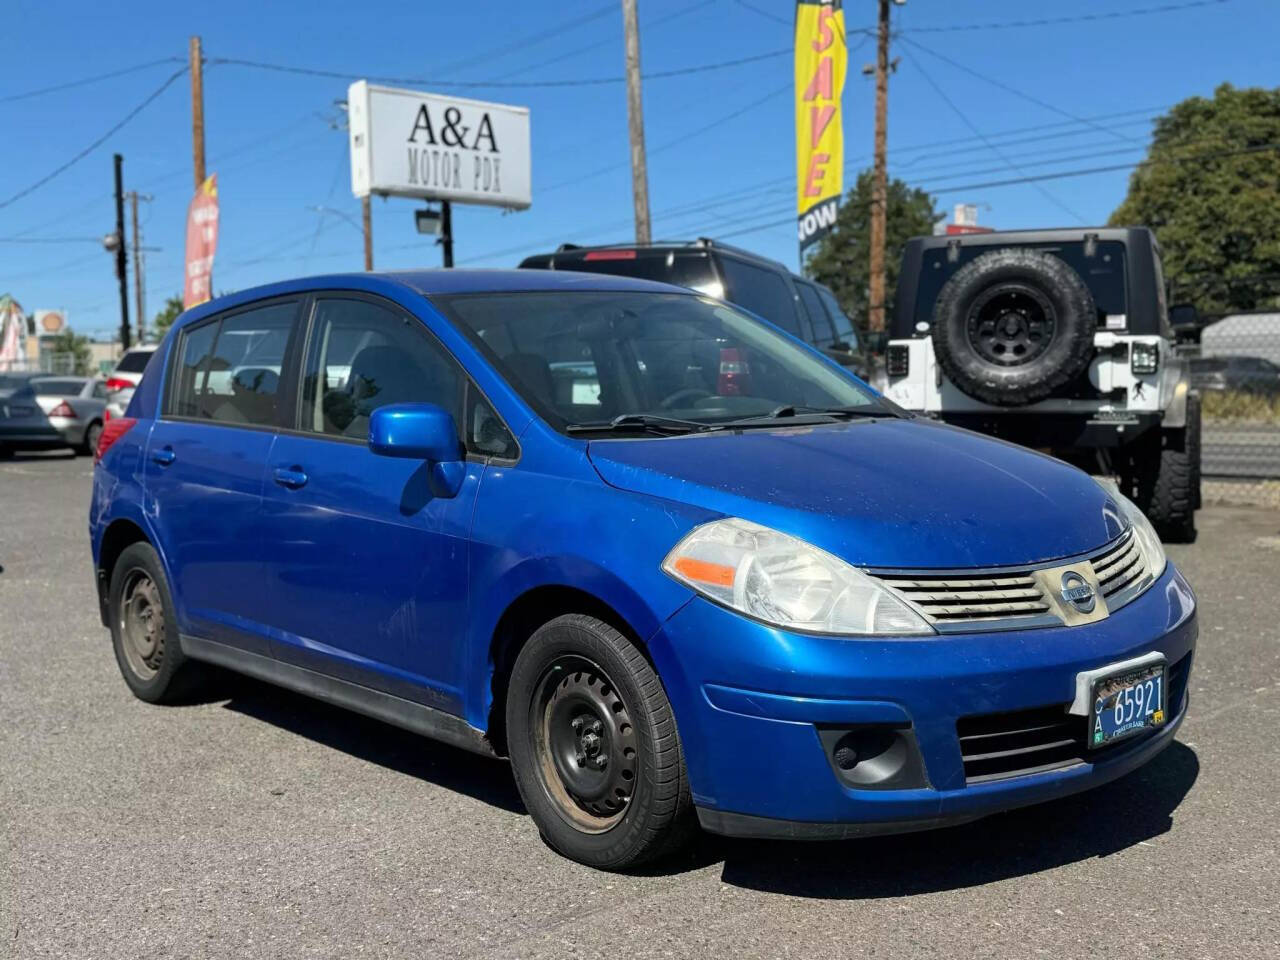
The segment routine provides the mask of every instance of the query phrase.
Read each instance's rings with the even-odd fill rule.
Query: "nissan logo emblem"
[[[1068,571],[1062,575],[1060,593],[1063,600],[1068,603],[1078,612],[1087,614],[1094,610],[1096,603],[1095,589],[1078,573],[1074,571]]]

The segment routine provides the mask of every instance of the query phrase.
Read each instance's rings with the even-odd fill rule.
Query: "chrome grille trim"
[[[1154,580],[1137,543],[1136,538],[1131,529],[1122,538],[1091,558],[1090,562],[1109,610],[1113,612],[1139,596]]]
[[[1078,556],[1033,563],[1018,568],[920,569],[865,570],[899,595],[939,633],[1012,630],[1059,626],[1065,623],[1060,602],[1046,594],[1036,571],[1068,565],[1090,568],[1097,579],[1101,601],[1111,613],[1139,596],[1153,581],[1131,529],[1100,549]]]

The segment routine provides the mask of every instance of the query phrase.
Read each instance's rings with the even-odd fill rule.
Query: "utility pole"
[[[199,190],[206,177],[205,168],[205,143],[202,66],[203,62],[200,36],[191,36],[190,41],[190,64],[192,107],[193,150],[195,190]]]
[[[153,198],[148,195],[141,195],[136,191],[130,191],[127,195],[131,205],[134,280],[135,288],[135,307],[137,319],[137,339],[140,344],[145,338],[145,301],[142,250],[138,217],[138,201],[148,202]]]
[[[885,306],[886,290],[885,261],[887,185],[886,139],[890,25],[890,0],[878,0],[878,24],[875,102],[874,157],[871,207],[869,301],[869,329],[882,332],[885,328]]]
[[[113,156],[116,215],[116,231],[117,243],[115,247],[116,269],[119,285],[121,312],[121,325],[120,329],[122,350],[127,350],[131,346],[127,281],[127,259],[124,222],[124,199],[122,181],[123,156],[117,153]]]
[[[372,218],[371,213],[371,197],[367,194],[361,198],[362,210],[362,226],[364,249],[364,271],[371,272],[373,268]]]
[[[637,0],[622,0],[624,28],[628,108],[636,242],[640,244],[650,244],[651,236],[641,84],[639,38],[637,16]]]
[[[439,241],[442,246],[444,268],[450,268],[454,267],[453,250],[452,221],[451,204],[450,200],[441,200],[441,236]]]

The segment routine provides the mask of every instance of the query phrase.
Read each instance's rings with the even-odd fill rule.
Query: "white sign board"
[[[531,206],[531,177],[529,108],[371,85],[362,80],[349,86],[348,99],[352,188],[357,198],[373,194],[454,201],[523,209]]]

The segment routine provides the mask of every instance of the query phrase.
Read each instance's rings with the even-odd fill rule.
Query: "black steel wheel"
[[[181,649],[171,595],[159,556],[149,543],[139,542],[124,548],[110,572],[108,592],[108,613],[114,651],[123,678],[135,695],[148,702],[179,702],[191,697],[203,679],[201,666],[189,660]]]
[[[586,615],[565,615],[537,629],[516,658],[507,692],[507,737],[513,772],[526,806],[549,845],[570,858],[603,869],[619,869],[654,859],[680,845],[694,829],[693,812],[682,752],[671,707],[656,673],[637,646],[612,626]]]
[[[1044,353],[1053,339],[1057,325],[1057,316],[1052,303],[1039,290],[1025,284],[1010,283],[986,291],[975,300],[968,313],[966,331],[970,345],[985,361],[1002,366],[1017,366],[1031,363]]]

